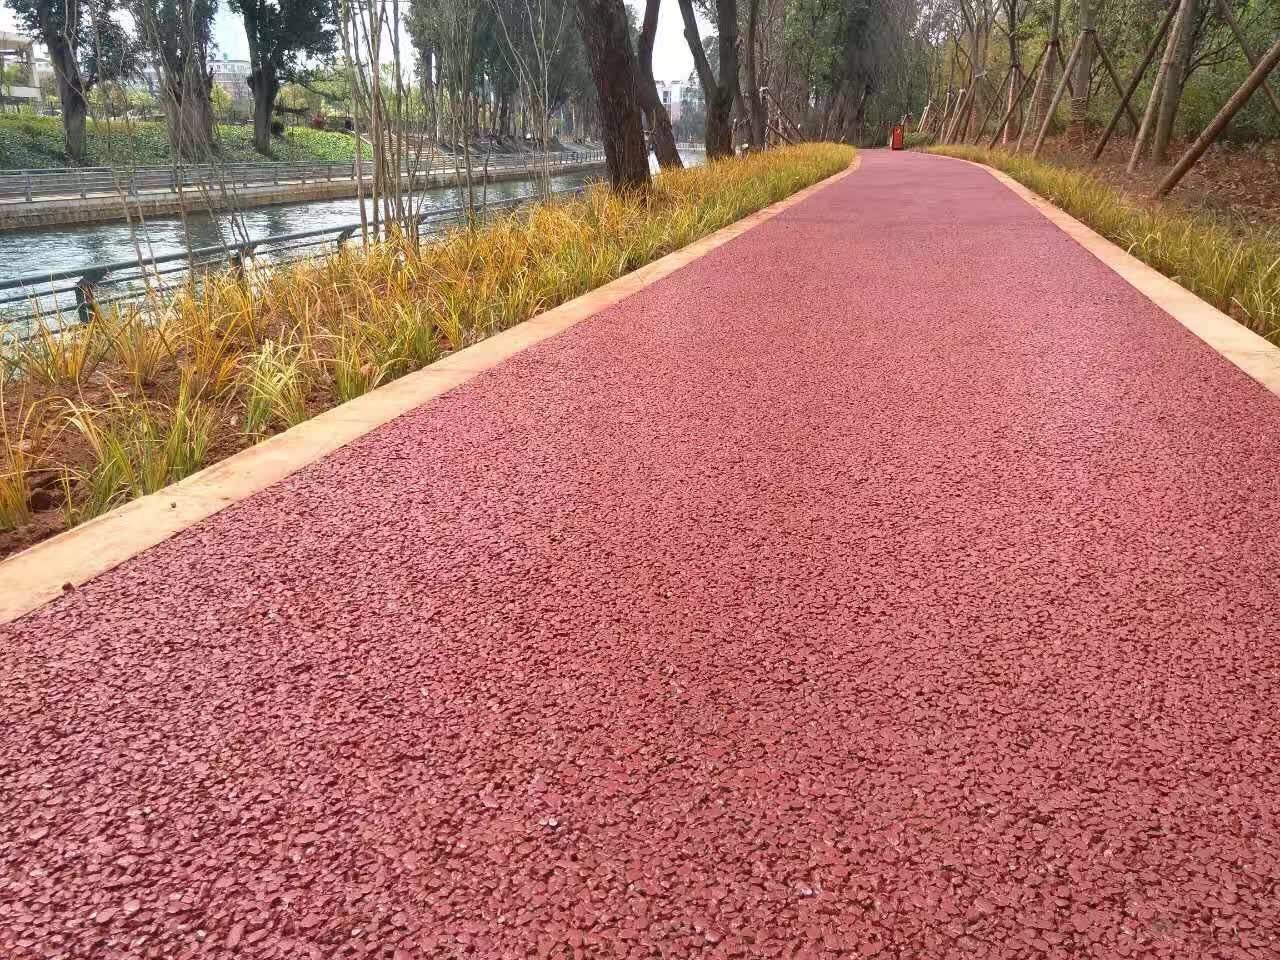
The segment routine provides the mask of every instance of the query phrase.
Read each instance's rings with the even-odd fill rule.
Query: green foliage
[[[1280,343],[1280,238],[1270,229],[1233,230],[1202,217],[1168,209],[1140,207],[1094,177],[1019,155],[964,146],[933,147],[932,152],[988,164],[1006,173],[1153,267],[1276,343]]]
[[[90,121],[88,128],[88,154],[86,165],[123,167],[167,164],[171,160],[168,137],[163,123],[118,119],[106,121]],[[0,115],[0,169],[34,169],[67,166],[62,127],[59,118],[27,115]],[[354,158],[354,141],[348,134],[297,127],[288,129],[283,137],[274,141],[276,159],[291,162],[346,162]],[[215,129],[223,162],[261,162],[263,158],[253,151],[252,128],[248,126],[226,125]]]
[[[1190,138],[1201,132],[1249,73],[1250,67],[1213,0],[1199,0],[1188,67],[1190,71],[1183,88],[1173,130],[1175,136]],[[1104,43],[1117,73],[1126,84],[1137,68],[1160,23],[1167,4],[1130,1],[1097,3],[1097,36]],[[968,37],[944,34],[930,49],[927,91],[921,91],[912,108],[918,114],[930,97],[938,108],[942,106],[949,81],[953,90],[966,86]],[[1050,3],[1039,0],[1016,5],[1020,18],[1014,32],[1021,70],[1030,70],[1048,40]],[[1273,0],[1229,0],[1255,55],[1262,53],[1274,42],[1278,8]],[[1234,119],[1223,138],[1240,142],[1280,137],[1280,119],[1260,91]],[[1087,111],[1091,128],[1103,127],[1119,105],[1119,93],[1097,63]],[[996,32],[1001,39],[987,47],[986,82],[992,88],[1005,76],[1011,59],[1007,35],[1008,5],[998,7]],[[1065,57],[1079,30],[1077,3],[1062,2],[1061,40]],[[1142,116],[1163,49],[1162,44],[1131,102],[1136,115]],[[1051,129],[1061,129],[1068,123],[1072,98],[1064,95]],[[952,0],[939,8],[958,10]],[[1272,87],[1280,90],[1280,80],[1273,76]],[[1120,132],[1131,135],[1127,122]]]

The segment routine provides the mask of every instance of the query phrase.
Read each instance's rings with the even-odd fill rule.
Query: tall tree
[[[615,190],[648,189],[650,176],[638,95],[637,67],[629,33],[627,15],[622,0],[577,0],[577,19],[597,93],[599,114],[611,184]]]
[[[334,9],[331,0],[230,0],[231,9],[241,16],[248,42],[250,65],[249,85],[254,98],[254,149],[264,155],[271,155],[271,120],[277,96],[283,83],[299,79],[301,58],[326,58],[332,56],[336,46],[336,33],[333,21]]]
[[[1080,32],[1086,36],[1080,44],[1076,62],[1070,113],[1071,119],[1071,135],[1083,142],[1087,134],[1087,111],[1093,75],[1095,42],[1093,34],[1096,27],[1094,5],[1093,0],[1078,0],[1077,7]]]
[[[207,160],[213,151],[213,115],[210,94],[212,84],[208,65],[210,56],[212,23],[217,7],[217,0],[133,0],[132,9],[142,45],[157,67],[160,76],[161,100],[166,113],[168,136],[173,157],[187,160]]]
[[[738,43],[738,17],[737,0],[715,0],[716,23],[719,55],[718,70],[713,70],[700,37],[692,0],[678,0],[684,24],[685,37],[693,57],[706,104],[706,151],[709,159],[733,156],[732,110],[738,94],[739,70]]]
[[[1167,162],[1169,143],[1173,134],[1174,124],[1185,86],[1192,69],[1192,57],[1200,14],[1200,4],[1195,0],[1189,0],[1187,11],[1180,21],[1181,28],[1170,42],[1174,44],[1173,58],[1162,90],[1154,135],[1152,142],[1152,158],[1157,162]]]
[[[747,89],[746,94],[750,132],[750,141],[753,148],[760,149],[766,145],[766,133],[767,117],[760,85],[758,62],[760,41],[759,36],[760,5],[762,0],[748,0],[746,57],[745,68]]]
[[[89,93],[99,81],[125,78],[136,70],[136,47],[111,15],[114,11],[111,0],[7,0],[22,30],[47,49],[61,106],[66,155],[70,160],[81,161],[86,157],[86,127]]]
[[[683,167],[682,161],[676,146],[669,113],[658,93],[652,67],[652,59],[660,4],[660,0],[646,0],[644,14],[638,40],[639,91],[644,111],[649,121],[649,126],[658,163],[662,169]]]

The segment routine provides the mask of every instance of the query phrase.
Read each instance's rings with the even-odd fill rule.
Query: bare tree
[[[534,116],[540,147],[537,178],[540,192],[547,197],[550,193],[551,170],[548,150],[551,139],[552,90],[551,85],[552,64],[565,41],[568,16],[568,0],[510,0],[506,5],[499,0],[490,0],[503,41],[502,46],[504,58],[514,74]],[[520,25],[514,32],[515,24],[507,24],[510,18]]]

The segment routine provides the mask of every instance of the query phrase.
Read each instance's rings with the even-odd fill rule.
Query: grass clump
[[[90,464],[80,477],[83,494],[75,505],[68,504],[69,519],[74,523],[97,515],[125,501],[154,492],[196,471],[206,462],[215,424],[215,413],[184,385],[172,406],[157,401],[136,401],[120,396],[102,409],[70,401],[68,423],[85,439],[91,454]]]
[[[151,492],[251,443],[571,299],[849,166],[854,150],[834,144],[807,144],[659,175],[648,193],[616,195],[600,184],[575,197],[517,210],[494,221],[423,239],[405,234],[289,265],[210,275],[170,299],[106,310],[91,325],[0,344],[0,386],[9,377],[23,388],[0,402],[7,433],[0,435],[0,522],[19,527],[29,519],[22,478],[31,471],[15,439],[29,433],[52,438],[41,450],[41,467],[68,478],[63,512],[71,524]],[[0,537],[0,551],[22,545]]]
[[[1153,204],[1138,203],[1090,175],[1006,152],[970,146],[952,145],[932,147],[930,152],[987,164],[1004,172],[1143,261],[1275,343],[1280,344],[1280,239],[1273,230],[1255,228],[1250,230],[1231,229],[1206,217]]]

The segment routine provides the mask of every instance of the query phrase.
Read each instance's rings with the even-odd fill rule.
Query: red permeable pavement
[[[152,550],[0,632],[0,867],[0,956],[313,958],[770,956],[1277,957],[1279,923],[1280,402],[1192,337],[983,171],[940,157],[872,153],[855,173],[652,287]]]

